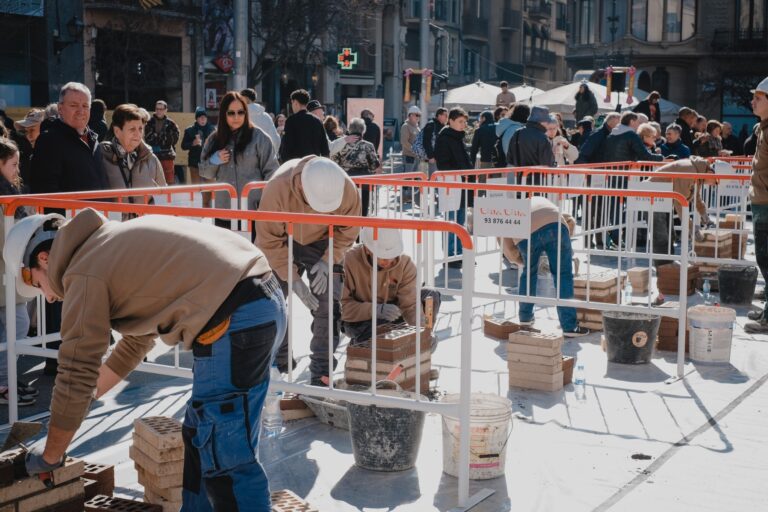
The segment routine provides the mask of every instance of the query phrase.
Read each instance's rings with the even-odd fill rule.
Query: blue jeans
[[[761,205],[751,204],[754,236],[756,261],[766,283],[766,287],[768,290],[768,205]],[[764,308],[763,318],[768,318],[768,300]]]
[[[16,338],[21,339],[26,338],[30,325],[30,321],[26,303],[15,305],[16,327]],[[0,386],[7,386],[8,374],[7,372],[8,368],[7,351],[4,350],[0,352]],[[6,313],[6,307],[0,307],[0,344],[7,344]]]
[[[563,299],[573,298],[574,292],[572,265],[573,254],[570,237],[567,226],[559,223],[551,223],[532,233],[530,239],[531,247],[530,266],[527,261],[528,255],[528,240],[522,240],[518,245],[524,264],[520,279],[520,295],[527,295],[528,273],[530,268],[531,273],[530,277],[531,295],[536,296],[539,260],[543,252],[547,255],[555,284],[559,289],[559,297]],[[557,312],[561,327],[565,331],[573,331],[577,326],[577,316],[575,307],[558,307]],[[519,317],[522,322],[532,321],[534,317],[533,304],[520,301],[519,307]],[[560,269],[557,273],[558,253],[560,251]],[[558,225],[561,238],[558,251]]]
[[[242,305],[233,313],[228,331],[211,345],[193,344],[194,360],[192,394],[187,406],[183,428],[185,455],[182,512],[234,511],[248,511],[269,512],[271,508],[267,477],[258,459],[258,447],[261,413],[269,383],[270,367],[286,328],[286,311],[283,295],[276,281],[271,290],[271,297],[259,299]]]
[[[447,235],[448,237],[448,256],[463,255],[463,248],[460,240],[453,234],[451,233]],[[462,206],[458,210],[449,212],[447,213],[446,220],[455,222],[461,226],[464,226],[466,212],[466,208]]]

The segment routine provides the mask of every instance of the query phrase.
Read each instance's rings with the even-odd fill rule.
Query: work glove
[[[399,307],[393,304],[383,304],[379,306],[378,314],[379,318],[386,321],[391,322],[397,319],[402,315],[401,311]]]
[[[314,296],[307,285],[302,280],[298,279],[293,282],[292,287],[293,291],[310,311],[316,310],[319,306],[319,299]]]
[[[34,476],[43,473],[49,473],[62,466],[65,458],[63,456],[61,460],[54,464],[50,464],[43,459],[42,450],[33,450],[28,452],[25,458],[25,468],[29,476]]]
[[[311,268],[310,273],[312,277],[311,286],[313,292],[318,295],[324,294],[327,289],[328,283],[329,268],[327,263],[321,259]]]

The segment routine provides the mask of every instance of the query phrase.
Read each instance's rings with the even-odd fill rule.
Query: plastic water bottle
[[[709,279],[705,279],[702,288],[703,296],[705,305],[709,305],[711,302],[711,294],[710,296],[711,289],[711,285]]]
[[[282,431],[283,423],[282,415],[280,407],[280,403],[282,396],[282,392],[277,390],[268,390],[264,404],[264,409],[262,415],[262,422],[264,430],[264,434],[266,438],[277,438]],[[270,379],[273,384],[281,380],[281,375],[277,367],[272,366],[270,370]]]
[[[577,400],[582,401],[586,400],[586,379],[585,374],[584,365],[580,364],[576,366],[573,378],[574,388],[575,392],[575,396]]]
[[[629,279],[626,279],[625,286],[623,292],[623,303],[626,305],[630,305],[632,302],[633,292],[633,288]]]

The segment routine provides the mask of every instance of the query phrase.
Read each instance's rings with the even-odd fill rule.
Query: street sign
[[[351,48],[343,48],[341,53],[337,54],[337,61],[339,65],[342,70],[352,70],[357,65],[358,61],[358,53],[351,50]]]

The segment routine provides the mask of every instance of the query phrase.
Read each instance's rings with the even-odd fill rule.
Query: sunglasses
[[[226,114],[229,117],[234,117],[236,116],[241,117],[245,115],[245,111],[243,110],[240,110],[236,111],[227,111]]]

